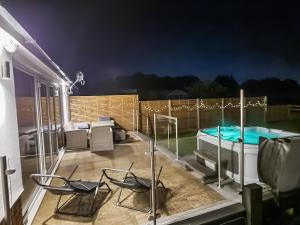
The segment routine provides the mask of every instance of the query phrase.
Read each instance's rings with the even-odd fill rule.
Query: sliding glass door
[[[33,77],[25,73],[18,70],[14,70],[14,79],[15,85],[16,103],[18,124],[19,136],[20,151],[23,183],[24,191],[22,195],[22,206],[25,210],[31,202],[32,197],[37,189],[37,187],[30,177],[30,174],[36,173],[40,173],[42,171],[40,167],[40,154],[38,142],[37,117],[36,113],[35,94],[35,82]]]
[[[35,173],[50,174],[58,160],[59,150],[62,146],[61,110],[60,93],[59,89],[46,83],[40,83],[37,78],[15,69],[14,70],[14,76],[17,114],[19,134],[19,140],[21,161],[23,181],[24,191],[22,195],[22,208],[26,211],[32,203],[37,192],[38,188],[29,176]]]
[[[44,148],[44,152],[47,172],[50,173],[58,159],[59,150],[61,146],[59,143],[60,141],[61,135],[60,106],[60,101],[59,90],[52,86],[42,83],[40,87],[40,91],[41,95],[40,101],[42,114],[42,128]]]
[[[41,84],[40,87],[40,92],[41,98],[40,96],[41,112],[42,119],[41,122],[41,129],[42,133],[44,150],[45,164],[46,169],[47,173],[51,173],[52,161],[52,152],[51,133],[50,120],[49,99],[49,90],[47,86],[45,84]]]

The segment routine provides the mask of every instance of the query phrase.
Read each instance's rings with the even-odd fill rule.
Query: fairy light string
[[[235,104],[231,102],[230,102],[223,106],[218,103],[212,104],[205,104],[202,99],[199,101],[199,105],[195,104],[196,105],[183,105],[172,107],[171,105],[170,110],[173,111],[179,111],[184,110],[193,111],[199,109],[211,110],[218,109],[234,108],[238,108],[240,107],[240,103]],[[159,109],[156,109],[146,105],[142,104],[141,103],[141,107],[143,107],[146,111],[151,112],[158,113],[169,109],[169,106],[167,105],[164,106]],[[253,107],[259,107],[263,108],[267,106],[267,105],[265,102],[257,101],[256,102],[248,101],[246,105],[244,105],[244,108]]]
[[[198,104],[189,105],[183,104],[179,106],[172,106],[166,105],[162,106],[158,109],[147,105],[147,103],[143,103],[143,101],[140,101],[136,100],[133,102],[124,102],[117,104],[108,104],[113,108],[121,108],[119,107],[126,108],[130,108],[139,104],[140,103],[141,108],[148,112],[157,113],[163,112],[169,110],[169,106],[171,111],[177,112],[183,110],[193,111],[198,109],[207,110],[212,110],[219,109],[221,110],[229,108],[238,108],[240,107],[240,103],[236,103],[230,102],[223,106],[219,103],[217,102],[213,104],[206,104],[203,99],[200,99]],[[258,100],[254,102],[252,101],[248,101],[244,106],[244,108],[253,107],[267,108],[267,104],[265,100],[262,101]],[[99,104],[98,102],[98,105],[107,105],[107,103]]]

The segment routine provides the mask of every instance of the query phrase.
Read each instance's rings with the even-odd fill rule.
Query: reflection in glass
[[[55,95],[55,88],[51,87],[48,89],[50,90],[49,101],[50,122],[51,132],[51,136],[53,155],[53,163],[55,163],[57,161],[58,157],[58,142],[57,123],[56,112]]]
[[[41,85],[40,91],[41,95],[41,102],[42,122],[42,129],[44,145],[45,161],[46,165],[46,169],[49,174],[52,164],[51,143],[50,139],[51,140],[49,125],[49,120],[50,120],[49,116],[49,112],[48,103],[49,103],[48,96],[48,88],[46,85],[42,84]]]
[[[30,202],[30,198],[36,189],[36,185],[29,176],[33,173],[39,173],[39,156],[37,136],[37,131],[35,109],[34,79],[34,78],[18,70],[14,70],[15,87],[16,101],[17,114],[19,133],[19,138],[22,172],[24,191],[22,195],[22,204],[24,209]]]
[[[60,90],[59,89],[55,89],[54,95],[55,113],[57,129],[58,145],[58,146],[60,149],[63,145],[63,138],[62,125],[61,108],[60,94]]]

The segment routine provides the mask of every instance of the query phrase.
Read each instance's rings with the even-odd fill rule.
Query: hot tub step
[[[217,158],[210,154],[203,152],[198,151],[194,151],[194,154],[199,157],[205,160],[211,162],[209,163],[216,164],[217,162]]]
[[[196,172],[200,172],[202,176],[202,182],[206,184],[216,182],[217,180],[217,176],[216,171],[213,170],[201,164],[195,159],[189,159],[185,160],[185,166],[191,169]]]
[[[206,166],[215,171],[217,171],[218,165],[218,158],[213,155],[206,152],[194,151],[194,155],[202,160],[205,165]],[[222,159],[221,162],[222,168],[226,168],[227,164],[227,160]],[[199,162],[200,164],[202,163],[200,162]]]

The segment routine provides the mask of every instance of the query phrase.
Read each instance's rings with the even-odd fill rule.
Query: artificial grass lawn
[[[183,156],[193,154],[193,151],[195,151],[197,147],[197,140],[196,138],[197,132],[185,132],[187,133],[182,133],[178,134],[179,138],[178,137],[178,142],[179,156]],[[168,147],[168,143],[167,136],[165,135],[161,136],[159,136],[157,141],[158,145],[160,145],[167,148]],[[170,138],[170,146],[169,150],[176,154],[176,140],[173,134]]]

